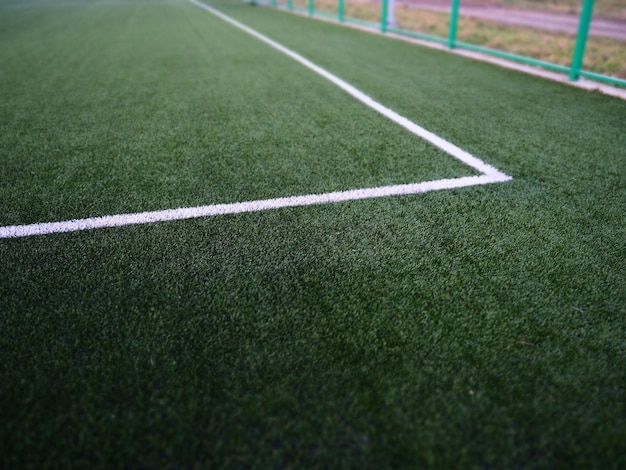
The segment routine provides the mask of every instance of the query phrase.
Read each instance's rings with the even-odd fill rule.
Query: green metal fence
[[[594,17],[594,0],[577,0],[577,33],[569,35],[565,41],[566,58],[559,63],[480,44],[458,37],[470,20],[463,15],[463,8],[461,0],[450,0],[449,4],[442,5],[445,12],[439,13],[447,18],[445,29],[428,26],[416,27],[415,21],[411,22],[409,12],[414,16],[421,13],[417,10],[409,10],[420,5],[419,1],[404,0],[399,9],[398,0],[270,0],[273,6],[303,13],[313,16],[320,16],[379,30],[383,33],[393,33],[442,44],[451,49],[465,49],[538,67],[565,74],[574,82],[582,77],[619,86],[626,86],[626,80],[618,76],[583,69],[591,24]],[[623,43],[615,42],[621,55],[614,60],[619,61],[626,57],[626,38]],[[610,48],[597,53],[605,56],[613,54]],[[524,6],[533,5],[532,0],[519,0]],[[620,13],[626,16],[626,0]],[[568,6],[572,7],[573,0],[563,0]],[[484,28],[485,23],[478,23],[477,29]],[[621,18],[626,29],[626,17]],[[527,34],[537,34],[535,29]],[[514,3],[507,0],[503,4]],[[612,0],[618,2],[623,0]]]

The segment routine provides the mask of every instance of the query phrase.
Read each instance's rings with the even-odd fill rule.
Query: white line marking
[[[243,24],[196,0],[188,0],[192,3],[204,9],[282,52],[330,81],[363,103],[414,134],[438,147],[450,155],[482,173],[481,175],[381,187],[357,189],[327,193],[284,197],[227,204],[218,204],[196,207],[104,216],[64,221],[0,227],[0,238],[12,238],[141,224],[260,211],[290,207],[317,205],[364,199],[416,194],[434,191],[510,181],[512,178],[458,147],[421,127],[390,109],[377,102],[351,85],[292,51]]]
[[[112,227],[189,219],[194,218],[262,211],[290,207],[318,205],[347,201],[403,195],[409,195],[433,191],[508,181],[510,178],[505,175],[499,178],[491,175],[480,175],[418,183],[359,189],[327,193],[285,197],[227,204],[217,204],[197,207],[173,209],[147,212],[115,215],[46,223],[0,227],[0,238],[13,238]]]
[[[361,102],[416,135],[427,141],[471,167],[486,175],[503,175],[500,171],[451,143],[434,134],[379,103],[353,86],[310,61],[299,54],[289,49],[264,35],[209,6],[197,0],[189,0],[190,2],[251,35],[288,56],[330,81]]]

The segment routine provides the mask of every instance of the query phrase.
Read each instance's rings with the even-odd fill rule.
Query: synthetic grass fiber
[[[626,466],[626,227],[625,102],[375,35],[232,1],[220,0],[210,4],[322,66],[394,110],[514,177],[512,182],[417,195],[0,241],[0,460],[5,467],[359,467],[583,467],[618,468]],[[475,171],[393,124],[295,62],[184,0],[0,1],[0,226],[469,176]]]

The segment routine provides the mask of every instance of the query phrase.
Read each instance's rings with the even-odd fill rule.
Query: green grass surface
[[[626,237],[625,102],[382,37],[273,11],[220,0],[211,4],[318,63],[391,108],[515,177],[510,183],[392,198],[0,241],[0,460],[5,467],[188,467],[259,468],[574,467],[618,468],[626,466]],[[291,60],[184,1],[10,2],[0,1],[0,224],[25,223],[462,176],[473,171],[388,122]]]
[[[2,43],[7,74],[1,107],[6,160],[1,173],[10,183],[0,189],[5,204],[0,223],[12,224],[251,199],[417,181],[472,172],[385,120],[298,64],[191,5],[181,2],[168,4],[131,3],[108,7],[95,5],[17,11],[15,21],[7,18],[7,40]],[[431,156],[421,160],[413,158],[421,150]],[[33,194],[33,183],[40,189]]]

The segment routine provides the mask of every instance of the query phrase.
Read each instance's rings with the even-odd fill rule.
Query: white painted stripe
[[[262,200],[145,212],[104,216],[64,221],[0,227],[0,238],[13,238],[93,229],[179,220],[203,217],[261,211],[289,207],[316,205],[364,199],[423,193],[432,191],[495,183],[508,181],[512,178],[453,144],[421,127],[390,109],[384,106],[346,82],[294,52],[243,24],[196,0],[189,1],[275,48],[332,82],[358,100],[409,131],[432,144],[471,167],[482,173],[481,175],[408,184],[350,190],[320,194],[293,196]]]
[[[277,42],[215,9],[197,0],[189,0],[190,2],[249,34],[295,60],[328,80],[364,104],[416,135],[432,144],[471,167],[484,174],[503,175],[500,171],[453,144],[425,129],[381,104],[356,88],[333,74],[313,63],[299,54],[289,49]]]
[[[113,227],[189,219],[194,218],[262,211],[290,207],[318,205],[365,199],[415,194],[441,190],[508,181],[509,176],[481,175],[418,183],[359,189],[319,194],[304,195],[226,204],[217,204],[205,206],[106,216],[55,222],[0,227],[0,238],[12,238]]]

